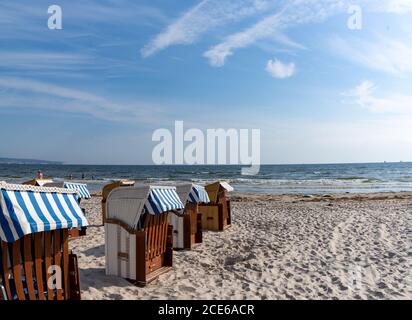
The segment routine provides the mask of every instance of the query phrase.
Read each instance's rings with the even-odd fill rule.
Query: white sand
[[[82,299],[412,299],[412,247],[412,194],[377,194],[361,196],[344,195],[329,197],[314,197],[237,195],[233,197],[233,227],[222,233],[204,232],[204,243],[194,250],[174,252],[174,271],[164,275],[144,288],[139,288],[120,278],[105,275],[104,240],[104,229],[100,226],[88,228],[88,235],[70,243],[71,249],[78,254],[81,271]],[[86,208],[90,224],[101,224],[100,196],[81,204]]]

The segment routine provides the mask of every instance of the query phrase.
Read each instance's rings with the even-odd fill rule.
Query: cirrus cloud
[[[141,55],[145,58],[155,54],[164,49],[170,46],[180,44],[190,44],[195,42],[202,35],[209,30],[219,26],[251,16],[268,9],[275,0],[204,0],[190,9],[179,18],[172,23],[163,31],[150,40],[141,50]]]

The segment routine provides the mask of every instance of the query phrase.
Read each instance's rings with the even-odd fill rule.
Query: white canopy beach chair
[[[179,198],[175,187],[143,186],[139,187],[125,187],[113,189],[108,196],[106,204],[105,238],[106,260],[106,274],[120,276],[129,280],[138,285],[145,285],[171,269],[173,257],[173,248],[172,227],[168,225],[168,212],[183,209],[184,205]]]
[[[176,187],[179,196],[183,204],[185,204],[185,209],[181,212],[177,212],[169,215],[169,222],[173,227],[173,243],[175,249],[191,249],[196,244],[202,242],[202,217],[198,210],[198,203],[209,203],[209,197],[204,187],[191,183],[189,184],[183,184]]]
[[[67,189],[38,187],[26,185],[13,185],[0,182],[0,281],[4,287],[8,300],[49,300],[80,299],[79,277],[77,267],[77,256],[69,254],[68,243],[68,229],[86,227],[88,223],[77,201],[77,192]],[[49,286],[49,278],[55,276],[56,286]]]

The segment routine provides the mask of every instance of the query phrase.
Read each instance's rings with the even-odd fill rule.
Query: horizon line
[[[31,164],[11,163],[7,165],[26,165],[37,166],[35,165],[43,166],[47,165],[64,166],[168,166],[172,167],[177,166],[197,167],[204,166],[232,166],[247,167],[252,164],[192,164],[194,165],[186,164],[163,164],[159,165],[153,164],[96,164],[74,163],[65,163],[61,161],[47,160],[40,160],[38,161],[57,162],[62,162],[57,164],[49,163],[35,163]],[[331,165],[370,164],[385,164],[408,163],[412,163],[412,160],[405,161],[401,160],[399,161],[392,161],[352,162],[328,162],[288,163],[264,163],[259,166],[283,166],[314,165]],[[2,164],[6,166],[6,163]]]

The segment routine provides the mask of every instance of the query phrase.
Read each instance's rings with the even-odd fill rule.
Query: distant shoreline
[[[14,164],[19,165],[64,165],[64,163],[62,162],[45,160],[29,159],[9,158],[0,158],[0,164],[6,164],[10,165]]]

